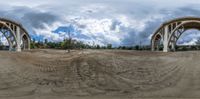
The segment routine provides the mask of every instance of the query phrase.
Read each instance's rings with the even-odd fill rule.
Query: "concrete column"
[[[168,30],[168,26],[165,26],[164,31],[164,38],[163,43],[164,49],[163,47],[163,52],[168,52],[169,51],[168,44],[168,34],[169,36]]]
[[[172,42],[172,51],[175,51],[175,42]]]
[[[176,51],[175,45],[176,47],[176,42],[173,42],[172,46],[172,50],[175,51]]]
[[[172,22],[171,27],[171,34],[173,30],[173,25],[174,25]]]
[[[154,51],[155,51],[155,48],[154,41],[155,43],[154,39],[154,37],[151,43],[152,45],[151,46],[151,50]]]
[[[172,51],[173,51],[177,50],[175,49],[176,41],[174,35],[172,38],[173,42],[172,43]]]
[[[16,36],[17,42],[16,50],[17,52],[21,52],[21,45],[20,47],[21,41],[20,28],[21,27],[17,26]]]
[[[9,51],[13,51],[11,50],[13,49],[11,45],[9,45]]]
[[[28,39],[28,50],[30,50],[30,47],[31,43],[30,45],[31,41],[29,37]]]

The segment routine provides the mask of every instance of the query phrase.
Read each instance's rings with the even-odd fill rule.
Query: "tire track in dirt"
[[[142,52],[120,51],[88,50],[83,52],[81,51],[75,51],[69,54],[54,50],[42,50],[40,51],[16,53],[8,53],[8,56],[2,57],[7,54],[0,52],[0,62],[3,62],[0,66],[0,84],[5,86],[0,86],[0,96],[31,95],[41,95],[45,94],[56,95],[64,95],[87,96],[91,95],[116,96],[149,98],[150,97],[154,98],[161,97],[199,97],[199,93],[200,85],[199,87],[200,79],[199,75],[200,73],[200,67],[198,67],[199,63],[198,59],[200,59],[198,52],[176,53],[162,53]],[[3,65],[7,65],[6,69]]]

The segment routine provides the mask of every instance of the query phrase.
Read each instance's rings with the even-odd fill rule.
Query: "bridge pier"
[[[155,46],[153,42],[151,42],[151,49],[152,47],[151,51],[155,51],[155,47],[153,46]]]
[[[20,29],[18,25],[17,28],[16,35],[17,39],[17,43],[16,50],[17,52],[21,52],[21,45],[20,47],[21,43],[21,40]]]
[[[176,51],[175,46],[175,42],[172,43],[172,49],[171,47],[172,51]]]
[[[164,31],[164,38],[163,43],[164,49],[163,47],[163,52],[168,52],[169,51],[168,44],[168,26],[165,26]]]

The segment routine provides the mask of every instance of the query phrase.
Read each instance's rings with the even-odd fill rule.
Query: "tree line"
[[[69,38],[67,38],[60,42],[52,42],[50,41],[49,43],[47,39],[44,39],[44,41],[40,41],[36,42],[34,38],[31,42],[31,48],[33,49],[38,48],[42,49],[41,48],[60,49],[63,49],[68,50],[69,53],[71,49],[112,49],[129,50],[151,50],[151,46],[149,45],[143,45],[139,44],[141,45],[127,46],[123,46],[113,47],[113,45],[112,44],[108,44],[105,46],[101,46],[97,44],[86,44],[83,42],[76,40],[72,39],[69,35]],[[200,50],[200,39],[199,37],[195,43],[195,45],[181,45],[175,46],[175,50],[178,51],[183,51],[196,50]],[[159,45],[157,50],[160,51],[164,50],[163,49],[163,45],[161,45],[163,44]]]
[[[94,45],[89,44],[85,44],[84,42],[76,40],[68,39],[64,39],[63,41],[57,42],[48,41],[47,39],[44,39],[44,41],[40,41],[36,42],[36,41],[34,38],[31,42],[31,49],[64,49],[69,51],[69,53],[71,49],[114,49],[129,50],[149,50],[151,49],[149,45],[139,46],[140,45],[130,46],[123,46],[113,47],[113,45],[112,44],[108,44],[105,46],[101,46],[97,44],[92,44]]]

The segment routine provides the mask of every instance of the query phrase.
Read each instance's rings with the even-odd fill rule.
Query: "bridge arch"
[[[30,43],[29,36],[28,36],[25,34],[24,34],[21,36],[22,40],[21,48],[24,50],[31,48],[30,47]]]
[[[187,30],[191,29],[195,29],[200,30],[200,18],[194,17],[183,17],[185,18],[180,18],[176,19],[166,22],[159,27],[154,33],[151,39],[151,45],[152,51],[155,51],[156,50],[156,46],[158,46],[156,42],[157,34],[162,35],[161,37],[163,38],[161,38],[163,41],[163,51],[166,52],[171,51],[175,51],[175,49],[176,43],[182,34]]]
[[[9,50],[21,51],[22,50],[26,49],[30,49],[30,41],[31,39],[28,33],[23,26],[19,23],[12,20],[7,19],[3,18],[0,18],[0,31],[6,39],[9,45]]]

